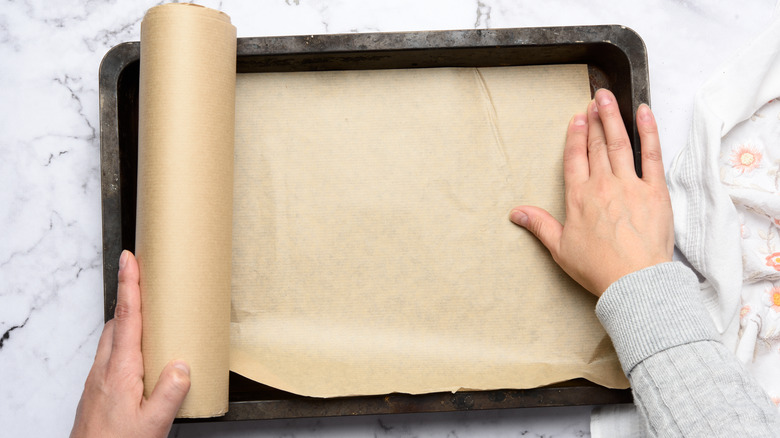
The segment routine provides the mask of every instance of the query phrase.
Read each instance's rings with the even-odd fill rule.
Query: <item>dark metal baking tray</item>
[[[480,67],[555,64],[587,64],[592,92],[599,88],[609,88],[616,95],[633,147],[636,167],[639,174],[639,144],[634,115],[640,103],[649,103],[649,84],[645,46],[636,32],[621,25],[596,26],[328,35],[250,38],[238,38],[237,69],[238,73],[453,67]],[[630,390],[610,390],[580,379],[537,389],[480,391],[416,395],[400,394],[322,399],[299,396],[263,385],[230,372],[230,412],[225,416],[204,421],[214,421],[449,411],[508,408],[623,403],[631,401]],[[103,243],[104,315],[106,320],[112,318],[116,301],[118,259],[122,249],[134,249],[135,235],[139,65],[140,42],[118,44],[106,54],[101,64],[99,77]]]

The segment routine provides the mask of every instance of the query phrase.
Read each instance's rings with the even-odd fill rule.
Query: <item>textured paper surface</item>
[[[592,311],[596,300],[557,267],[545,249],[527,232],[516,227],[506,218],[511,207],[520,204],[538,204],[563,219],[562,151],[567,123],[572,114],[583,110],[590,98],[586,65],[240,74],[237,81],[231,334],[231,369],[254,380],[295,393],[323,397],[399,392],[416,393],[464,389],[528,388],[579,377],[610,387],[628,386],[610,342]]]
[[[163,367],[172,360],[185,359],[191,367],[191,389],[179,413],[179,417],[200,417],[221,415],[227,411],[228,398],[232,195],[232,163],[234,130],[236,31],[225,14],[195,5],[171,4],[152,8],[142,21],[139,110],[138,193],[136,239],[136,253],[140,266],[142,295],[144,372],[145,396],[150,394]]]

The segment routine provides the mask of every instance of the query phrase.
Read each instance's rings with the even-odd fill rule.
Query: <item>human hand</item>
[[[116,308],[114,318],[106,323],[98,345],[95,361],[86,381],[84,391],[78,406],[71,437],[166,437],[171,428],[172,422],[190,388],[189,367],[184,361],[173,361],[164,368],[157,384],[147,400],[143,395],[143,360],[141,352],[141,337],[142,327],[138,264],[131,252],[123,251],[119,264],[119,279]]]
[[[614,94],[601,88],[589,105],[586,114],[576,114],[569,123],[564,154],[564,173],[566,217],[564,226],[543,209],[532,206],[520,206],[513,209],[509,218],[515,223],[528,229],[547,247],[553,258],[567,274],[596,296],[600,296],[614,282],[625,275],[659,263],[671,261],[674,242],[672,209],[665,179],[657,126],[650,108],[643,103],[637,110],[637,124],[641,143],[642,165],[642,179],[636,176],[630,142],[622,121]]]

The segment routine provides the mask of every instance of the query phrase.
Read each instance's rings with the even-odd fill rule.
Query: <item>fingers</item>
[[[99,365],[105,365],[108,361],[111,355],[115,321],[112,319],[105,324],[103,331],[100,337],[94,362],[96,366]]]
[[[646,104],[641,104],[637,111],[637,127],[639,134],[641,144],[642,164],[642,179],[652,185],[662,184],[666,184],[665,180],[661,149],[657,125],[651,110]]]
[[[636,177],[632,150],[629,138],[624,124],[614,95],[609,90],[601,89],[595,93],[595,101],[598,109],[598,113],[603,129],[605,145],[611,168],[614,175],[620,178]]]
[[[131,361],[140,361],[141,353],[141,335],[142,329],[141,306],[141,300],[139,282],[139,271],[137,263],[131,252],[124,250],[120,258],[119,281],[117,295],[117,304],[115,309],[113,341],[111,358],[121,364]]]
[[[521,226],[532,232],[550,252],[554,259],[558,261],[558,255],[563,227],[553,216],[543,209],[537,207],[527,206],[522,206],[514,208],[510,214],[510,220],[516,224]]]
[[[590,171],[590,176],[598,175],[611,174],[611,167],[607,150],[607,141],[597,105],[595,101],[591,101],[588,107],[587,113],[588,121],[588,135],[587,148]]]
[[[568,126],[566,141],[563,157],[564,169],[564,182],[567,187],[583,183],[588,180],[589,174],[589,168],[587,147],[588,139],[588,119],[586,114],[575,114],[570,122]]]
[[[190,369],[186,362],[182,361],[173,361],[168,364],[161,373],[158,381],[149,397],[144,404],[144,410],[149,416],[152,421],[158,425],[162,426],[171,424],[182,404],[190,388]]]

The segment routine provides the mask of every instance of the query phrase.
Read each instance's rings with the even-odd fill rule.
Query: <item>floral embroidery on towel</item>
[[[766,265],[771,267],[775,269],[776,271],[780,271],[780,252],[776,252],[766,257]]]
[[[780,314],[780,287],[773,287],[765,292],[764,299],[764,304],[777,314]]]
[[[738,212],[738,219],[740,227],[740,235],[743,239],[747,239],[751,237],[751,233],[750,229],[746,224],[745,216],[742,212]]]
[[[741,174],[752,171],[759,166],[763,155],[754,146],[747,144],[741,144],[734,148],[731,154],[730,159],[731,166]]]
[[[773,345],[780,339],[780,288],[773,283],[770,288],[765,291],[761,299],[762,303],[768,308],[765,315],[764,325],[765,325],[763,332],[759,334],[758,339],[763,342],[768,349],[773,349]]]

